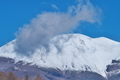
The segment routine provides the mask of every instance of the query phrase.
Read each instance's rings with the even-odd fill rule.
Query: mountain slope
[[[0,48],[0,56],[2,56],[12,58],[16,60],[17,61],[22,60],[25,62],[33,63],[30,65],[36,65],[40,67],[49,68],[55,68],[59,69],[63,71],[68,70],[85,71],[91,71],[96,72],[104,76],[105,78],[106,74],[106,66],[114,59],[118,58],[120,55],[120,43],[103,37],[97,38],[91,38],[81,34],[68,34],[64,35],[61,35],[57,36],[52,39],[51,39],[49,44],[50,48],[47,52],[45,48],[36,49],[36,51],[30,56],[29,57],[21,55],[15,52],[14,51],[14,46],[15,40],[14,40],[7,44],[1,47]]]
[[[35,65],[30,65],[30,63],[26,63],[25,65],[23,61],[19,61],[16,63],[15,64],[14,59],[4,57],[0,57],[0,71],[5,72],[7,72],[11,71],[17,75],[17,76],[22,78],[23,77],[27,74],[31,79],[35,78],[36,75],[40,75],[44,80],[109,80],[100,75],[94,72],[84,71],[81,72],[77,71],[70,71],[68,70],[63,72],[58,69],[50,68],[39,68]]]

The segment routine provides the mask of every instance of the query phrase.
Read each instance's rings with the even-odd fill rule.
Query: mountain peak
[[[103,37],[97,38],[91,38],[87,36],[80,34],[66,34],[64,35],[59,35],[51,39],[49,45],[49,51],[46,51],[46,48],[43,47],[41,48],[36,49],[36,50],[31,56],[27,57],[28,56],[23,56],[21,57],[18,53],[14,51],[14,42],[17,40],[14,40],[7,44],[1,47],[0,48],[0,56],[8,57],[13,58],[17,61],[21,60],[25,62],[29,62],[33,64],[30,65],[36,65],[39,67],[51,68],[55,68],[59,69],[63,71],[68,70],[86,71],[91,71],[96,72],[104,76],[106,76],[105,69],[106,71],[106,67],[110,62],[111,64],[112,59],[117,59],[115,58],[119,57],[120,49],[119,51],[120,45],[120,43]]]

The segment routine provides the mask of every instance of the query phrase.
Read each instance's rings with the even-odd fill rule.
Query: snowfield
[[[44,47],[36,49],[36,50],[32,55],[28,57],[17,53],[17,52],[14,51],[14,44],[16,40],[14,40],[5,45],[1,47],[0,48],[0,56],[12,58],[16,60],[16,62],[20,60],[22,60],[26,63],[27,62],[33,63],[31,65],[37,64],[36,65],[39,67],[51,68],[55,68],[59,69],[63,71],[67,70],[88,71],[96,72],[106,77],[106,66],[111,63],[112,60],[115,59],[119,59],[120,57],[120,43],[106,38],[104,37],[95,38],[91,38],[87,36],[80,34],[67,34],[63,35],[60,35],[56,36],[50,40],[49,47],[50,45],[49,51],[47,51]]]

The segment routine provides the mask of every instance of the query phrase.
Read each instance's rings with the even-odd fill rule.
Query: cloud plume
[[[56,9],[58,10],[58,7],[56,5],[52,4],[51,6]]]
[[[19,53],[28,54],[30,54],[34,52],[36,48],[40,48],[43,47],[47,48],[49,47],[48,44],[49,40],[53,37],[60,34],[71,31],[77,27],[83,22],[88,22],[93,23],[100,22],[100,17],[101,11],[100,9],[95,7],[91,4],[89,0],[86,0],[83,4],[83,2],[78,2],[78,4],[69,7],[67,12],[44,12],[41,14],[37,15],[37,17],[31,20],[31,23],[27,25],[24,25],[23,28],[20,29],[17,35],[17,37],[15,45],[15,51]]]

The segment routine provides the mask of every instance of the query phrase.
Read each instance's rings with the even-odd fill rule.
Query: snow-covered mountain
[[[103,37],[97,38],[91,38],[87,36],[80,34],[67,34],[65,35],[60,35],[55,37],[50,40],[49,47],[50,45],[50,49],[48,52],[44,47],[42,48],[36,49],[36,51],[30,56],[29,57],[25,56],[22,55],[22,56],[14,51],[14,46],[15,40],[12,41],[5,45],[1,47],[0,48],[0,56],[12,58],[16,60],[16,61],[23,60],[24,62],[33,63],[30,65],[36,65],[40,67],[49,68],[55,68],[59,69],[63,71],[68,70],[85,71],[89,71],[96,72],[106,77],[106,66],[111,63],[112,60],[115,59],[119,59],[120,55],[120,43]]]

